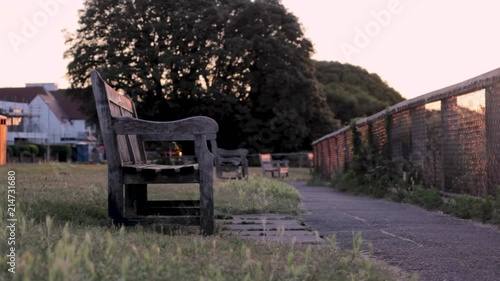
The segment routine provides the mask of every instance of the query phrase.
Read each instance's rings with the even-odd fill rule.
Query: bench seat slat
[[[152,173],[171,174],[175,174],[177,173],[182,174],[186,174],[193,173],[198,170],[198,164],[174,165],[168,165],[146,164],[126,164],[122,166],[125,173]]]
[[[148,207],[154,207],[152,208],[161,207],[199,207],[200,205],[200,200],[151,200],[146,203]]]
[[[139,224],[143,225],[160,224],[168,224],[191,225],[200,225],[200,216],[136,216],[132,217],[128,217],[123,219],[123,225],[135,225]]]
[[[140,214],[138,215],[152,215],[173,216],[187,215],[191,216],[194,215],[199,216],[200,214],[200,207],[148,207],[138,213]]]

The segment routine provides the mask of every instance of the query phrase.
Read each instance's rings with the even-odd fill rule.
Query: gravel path
[[[299,190],[303,198],[304,207],[307,212],[303,217],[306,225],[319,232],[326,237],[335,235],[341,248],[352,249],[352,234],[356,231],[361,231],[363,240],[373,243],[376,257],[381,259],[408,272],[417,273],[420,280],[459,281],[500,281],[500,231],[495,227],[455,218],[435,212],[430,212],[411,205],[391,202],[384,200],[350,195],[325,187],[311,187],[302,182],[291,183]]]

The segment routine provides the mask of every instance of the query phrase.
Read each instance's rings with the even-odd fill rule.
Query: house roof
[[[29,87],[25,88],[0,88],[0,100],[4,101],[22,103],[30,103],[37,95],[45,96],[49,94],[43,87]]]
[[[88,119],[88,117],[81,112],[79,108],[80,108],[81,103],[77,101],[71,99],[67,94],[66,90],[60,90],[56,91],[52,91],[50,92],[55,99],[57,103],[62,111],[62,117],[68,119],[76,119],[83,120]]]
[[[75,120],[85,120],[89,118],[79,111],[80,103],[71,99],[66,93],[66,90],[61,90],[48,92],[42,87],[28,87],[24,88],[0,88],[0,101],[4,101],[30,104],[38,95],[48,105],[53,113],[60,120],[64,119]]]

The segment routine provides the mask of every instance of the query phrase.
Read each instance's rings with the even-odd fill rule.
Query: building
[[[86,117],[79,110],[79,104],[69,98],[64,90],[57,90],[56,84],[26,84],[31,87],[19,88],[0,88],[0,115],[4,115],[8,117],[7,121],[8,133],[8,144],[27,142],[27,143],[54,144],[75,143],[80,141],[95,142],[95,127],[87,126]]]

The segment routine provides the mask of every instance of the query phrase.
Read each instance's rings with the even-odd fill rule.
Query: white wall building
[[[16,88],[0,88],[0,114],[5,115],[9,117],[7,122],[8,126],[8,144],[13,144],[16,142],[21,142],[59,144],[64,143],[75,143],[79,141],[95,141],[95,129],[86,126],[86,117],[78,110],[79,105],[71,100],[64,91],[49,92],[44,87],[34,86],[36,87]]]

